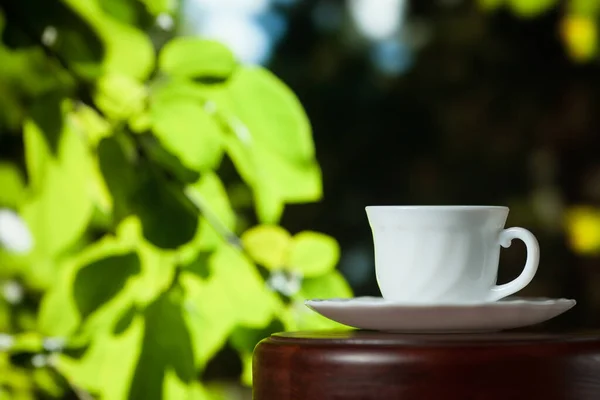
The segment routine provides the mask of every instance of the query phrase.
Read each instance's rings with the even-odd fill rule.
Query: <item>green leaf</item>
[[[165,249],[174,249],[190,241],[195,235],[198,222],[198,215],[197,211],[184,195],[181,189],[171,184],[155,174],[150,173],[145,176],[139,177],[140,181],[133,200],[134,210],[142,222],[144,237],[157,247]]]
[[[165,149],[157,139],[157,138],[150,134],[142,134],[138,136],[138,142],[143,148],[145,153],[151,161],[174,177],[178,181],[188,183],[196,182],[199,178],[200,174],[197,172],[185,167],[177,157]]]
[[[205,210],[218,219],[219,223],[229,229],[235,228],[236,215],[229,202],[229,199],[225,188],[218,175],[214,172],[206,172],[198,182],[192,185],[188,186],[186,192],[200,205],[201,209]]]
[[[105,47],[105,57],[103,61],[104,72],[124,74],[140,81],[145,80],[150,74],[154,67],[155,52],[149,37],[133,26],[122,23],[105,13],[101,8],[98,0],[64,0],[75,10],[97,31]]]
[[[165,372],[165,377],[161,399],[173,399],[196,400],[211,400],[206,392],[199,382],[195,382],[189,383],[183,382],[178,378],[176,373],[171,369],[167,369]]]
[[[46,258],[56,254],[75,242],[81,235],[85,229],[91,215],[93,203],[90,195],[91,187],[89,179],[92,167],[91,155],[80,135],[68,126],[64,128],[60,137],[57,157],[53,156],[40,128],[32,122],[27,121],[24,128],[25,155],[29,174],[35,194],[31,201],[23,205],[21,214],[32,232],[35,244],[34,251],[39,257]]]
[[[221,129],[212,116],[204,110],[203,106],[197,99],[187,96],[173,96],[167,97],[163,96],[154,99],[151,105],[151,114],[153,131],[164,147],[180,159],[183,165],[193,170],[202,171],[213,169],[219,165],[223,152],[223,141]]]
[[[299,293],[300,300],[324,298],[348,298],[352,297],[352,290],[344,278],[339,272],[334,270],[320,277],[305,279],[302,284],[302,287]]]
[[[230,333],[237,324],[238,317],[235,304],[228,299],[224,292],[223,281],[211,279],[207,280],[201,279],[192,272],[183,272],[180,277],[180,281],[185,290],[185,318],[190,330],[194,350],[193,352],[196,364],[202,366],[217,353],[219,349],[223,347]]]
[[[248,230],[243,234],[241,238],[245,249],[251,257],[258,263],[270,269],[278,269],[284,267],[286,263],[288,252],[292,243],[291,235],[284,229],[276,225],[259,225]]]
[[[207,172],[202,175],[199,181],[189,186],[185,189],[185,193],[192,202],[199,208],[202,215],[198,231],[194,240],[189,244],[190,248],[185,251],[195,254],[199,250],[210,250],[229,240],[234,241],[236,237],[232,236],[232,231],[236,225],[236,215],[230,204],[226,190],[218,175],[213,172]]]
[[[53,28],[56,36],[56,40],[48,40],[47,45],[74,69],[79,72],[96,70],[104,54],[104,48],[96,32],[85,19],[61,2],[51,1],[22,0],[17,2],[8,2],[2,6],[7,20],[19,27],[28,26],[28,31],[26,35],[21,31],[17,33],[16,37],[21,38],[26,37],[26,45],[30,44],[32,39],[43,38],[49,26]],[[9,39],[9,44],[18,45],[7,37],[11,32],[11,28],[4,32],[5,39]]]
[[[107,332],[97,332],[88,350],[81,359],[75,359],[62,354],[57,354],[55,364],[58,371],[74,386],[84,388],[96,398],[109,399],[126,399],[138,358],[140,353],[144,323],[143,318],[140,316],[135,319],[128,330],[119,336],[114,336]]]
[[[4,162],[0,161],[0,206],[15,208],[23,202],[26,196],[24,178],[19,168],[14,163]]]
[[[116,255],[95,261],[83,267],[77,272],[73,286],[73,293],[76,304],[81,316],[85,319],[91,314],[118,294],[126,285],[130,278],[139,273],[141,269],[139,256],[135,253],[127,253],[129,254]]]
[[[140,0],[146,7],[151,14],[158,15],[162,13],[168,13],[173,12],[176,7],[177,3],[175,0]]]
[[[507,0],[512,10],[517,14],[522,17],[531,18],[529,17],[534,17],[542,13],[547,11],[556,5],[557,0]]]
[[[69,336],[81,322],[81,313],[77,306],[74,291],[75,282],[77,273],[85,266],[104,260],[130,253],[135,249],[134,244],[108,234],[101,239],[88,246],[82,251],[68,258],[58,266],[57,272],[53,278],[53,284],[43,297],[40,306],[40,310],[38,314],[38,329],[44,334],[54,336]],[[107,320],[112,321],[113,317],[120,313],[122,306],[120,302],[129,300],[125,298],[109,302],[103,311],[98,310],[99,317],[103,317],[105,310],[109,314]],[[94,288],[91,292],[104,290],[104,283],[110,288],[113,282],[109,279],[99,281],[93,283],[99,288]],[[89,296],[87,293],[83,293],[83,297]]]
[[[117,222],[131,213],[131,200],[137,186],[137,179],[133,157],[133,150],[125,140],[120,140],[118,136],[113,136],[102,139],[98,145],[97,151],[100,170],[112,197],[113,217]]]
[[[338,243],[331,237],[317,232],[305,231],[294,236],[289,254],[288,267],[302,272],[305,277],[313,277],[322,275],[334,269],[340,257],[340,249]]]
[[[311,129],[308,119],[300,103],[292,91],[270,72],[262,68],[252,67],[238,70],[228,85],[229,96],[234,100],[232,112],[242,121],[249,131],[252,141],[256,141],[271,151],[279,155],[289,162],[296,162],[303,163],[314,159],[314,148]]]
[[[141,114],[145,108],[147,95],[145,87],[135,79],[123,73],[111,73],[102,75],[96,82],[96,86],[93,95],[94,102],[107,118],[117,121],[127,120]]]
[[[220,284],[222,291],[220,301],[230,301],[234,306],[237,316],[237,321],[244,326],[259,328],[266,326],[271,320],[273,315],[281,305],[277,296],[274,292],[270,291],[254,265],[239,251],[228,245],[224,244],[217,249],[209,261],[211,272],[210,281]]]
[[[225,85],[195,85],[196,91],[215,104],[217,113],[222,114],[233,134],[226,138],[225,145],[227,151],[240,175],[254,190],[257,213],[262,223],[276,223],[281,216],[284,203],[299,203],[319,200],[322,195],[321,173],[315,158],[311,128],[307,118],[298,100],[288,88],[272,74],[262,68],[238,68]]]
[[[571,0],[566,4],[570,14],[581,16],[588,16],[592,17],[596,15],[600,10],[600,1],[596,0]]]
[[[138,314],[138,309],[134,306],[129,307],[120,317],[117,321],[113,329],[113,334],[118,335],[122,334],[128,330],[131,325]]]
[[[224,79],[230,76],[236,66],[236,61],[233,55],[229,49],[220,43],[214,41],[202,39],[194,37],[180,37],[172,40],[165,45],[159,56],[159,69],[168,75],[189,78],[201,78]]]
[[[182,296],[176,290],[165,293],[148,306],[144,314],[145,326],[141,352],[131,386],[129,398],[133,399],[158,400],[162,399],[163,387],[166,371],[171,368],[183,383],[190,384],[196,377],[192,343],[191,337],[186,324],[182,307]]]
[[[305,306],[304,301],[307,299],[330,298],[348,298],[352,297],[352,290],[342,275],[337,271],[331,271],[325,275],[315,278],[304,279],[300,292],[294,296],[293,301],[287,309],[279,315],[287,330],[312,330],[331,329],[348,328],[343,325],[324,317]]]
[[[63,129],[64,117],[63,115],[64,95],[61,93],[53,91],[45,94],[37,98],[30,111],[32,120],[41,130],[45,138],[46,143],[53,155],[57,155],[59,143]]]

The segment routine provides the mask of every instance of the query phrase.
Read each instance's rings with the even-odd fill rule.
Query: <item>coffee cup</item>
[[[504,228],[509,211],[508,207],[496,206],[367,206],[366,211],[373,235],[376,277],[383,299],[405,303],[422,303],[433,304],[454,303],[493,302],[515,293],[524,288],[533,278],[537,270],[539,261],[539,245],[534,235],[526,229],[518,227]],[[512,239],[520,239],[526,244],[527,257],[523,271],[517,278],[506,284],[496,285],[501,245],[506,248],[510,246]]]

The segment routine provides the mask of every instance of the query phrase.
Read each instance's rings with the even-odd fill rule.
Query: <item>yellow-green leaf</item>
[[[291,247],[288,262],[288,267],[302,272],[305,277],[312,277],[322,275],[334,269],[340,257],[340,249],[338,244],[332,237],[317,232],[305,231],[294,236]]]
[[[352,290],[351,288],[339,271],[334,270],[326,274],[326,275],[314,278],[305,279],[302,284],[302,287],[299,293],[300,300],[334,298],[348,298],[352,297]]]
[[[104,12],[101,8],[98,0],[64,0],[91,24],[98,33],[105,46],[105,58],[103,62],[104,71],[124,74],[141,81],[148,77],[154,66],[155,53],[153,45],[148,35],[133,26],[122,23]]]
[[[223,141],[221,129],[212,116],[205,111],[200,102],[190,96],[172,97],[164,100],[156,99],[152,102],[151,111],[152,127],[154,133],[166,149],[179,158],[183,165],[193,170],[202,171],[213,169],[219,165],[223,152]]]
[[[91,193],[93,184],[89,179],[92,168],[90,151],[86,147],[82,137],[70,128],[63,129],[58,142],[58,153],[56,159],[52,154],[40,128],[32,122],[26,122],[24,129],[26,157],[30,173],[34,179],[32,183],[37,187],[33,199],[22,206],[21,212],[34,237],[34,252],[41,257],[49,257],[56,254],[72,244],[84,231],[91,215],[93,203]]]
[[[78,387],[84,388],[104,399],[126,400],[129,388],[140,351],[144,326],[144,322],[141,316],[137,316],[129,328],[123,334],[116,336],[106,332],[98,332],[82,359],[76,359],[63,355],[57,355],[56,366],[58,371],[72,384]]]
[[[22,174],[15,164],[7,162],[0,162],[0,206],[17,207],[24,199],[26,197],[24,179]]]
[[[592,60],[598,49],[598,30],[595,16],[580,16],[574,15],[565,17],[561,24],[561,34],[569,53],[574,60],[579,62]]]
[[[575,252],[586,255],[592,255],[600,253],[600,210],[596,208],[588,206],[577,206],[568,210],[565,215],[565,225],[570,245]]]
[[[276,225],[259,225],[248,230],[243,234],[241,238],[245,249],[252,258],[258,263],[270,269],[277,269],[285,266],[289,249],[292,242],[291,235],[284,229]]]
[[[299,101],[293,92],[274,75],[266,69],[255,67],[239,69],[232,77],[228,87],[229,94],[234,101],[232,113],[243,122],[249,131],[252,140],[257,142],[291,162],[305,162],[314,158],[314,148],[310,123]]]
[[[222,292],[221,301],[228,301],[235,305],[236,318],[239,323],[248,327],[264,327],[270,322],[274,313],[280,307],[280,301],[274,292],[270,291],[254,265],[240,252],[232,247],[224,244],[219,247],[209,260],[211,274],[209,280],[221,286]]]
[[[230,238],[226,236],[236,227],[236,215],[230,203],[225,187],[216,173],[212,172],[205,172],[197,182],[187,187],[185,192],[188,197],[200,210],[201,215],[199,223],[199,228],[194,239],[187,247],[186,252],[195,254],[197,250],[211,250]]]
[[[222,348],[231,332],[237,323],[238,317],[235,304],[231,301],[223,290],[223,285],[218,279],[202,280],[186,271],[181,276],[180,281],[185,290],[185,304],[184,315],[191,333],[194,357],[196,364],[202,366]]]
[[[180,37],[172,40],[164,46],[159,56],[159,69],[163,72],[169,75],[190,78],[226,78],[232,74],[237,62],[230,50],[220,43],[195,37]]]
[[[514,12],[520,16],[525,17],[534,17],[548,10],[557,4],[557,0],[508,0],[509,5]]]
[[[146,90],[144,86],[135,79],[125,74],[119,73],[110,73],[104,75],[98,79],[94,93],[94,101],[99,108],[103,111],[104,115],[111,119],[118,121],[125,120],[139,116],[143,111],[145,107],[146,97]]]

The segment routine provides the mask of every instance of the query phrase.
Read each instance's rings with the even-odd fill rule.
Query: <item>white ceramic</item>
[[[418,304],[402,304],[376,297],[360,297],[351,299],[309,300],[305,304],[313,310],[330,319],[355,328],[371,330],[417,333],[448,333],[496,331],[517,328],[537,324],[553,318],[567,311],[576,304],[575,300],[565,299],[503,299],[497,302],[432,305]]]
[[[503,229],[509,212],[508,207],[492,206],[367,206],[366,210],[374,241],[376,278],[384,299],[405,303],[424,303],[435,304],[453,302],[491,302],[513,294],[525,287],[533,278],[537,270],[539,259],[539,245],[533,234],[522,228]],[[500,247],[509,247],[513,238],[523,240],[527,247],[527,258],[523,272],[514,281],[501,285],[496,285]]]

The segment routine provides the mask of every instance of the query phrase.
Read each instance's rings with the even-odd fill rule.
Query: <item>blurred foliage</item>
[[[191,37],[174,37],[156,27],[156,16],[175,16],[176,4],[168,0],[93,1],[1,0],[0,93],[0,207],[18,214],[30,231],[33,245],[28,253],[16,253],[0,247],[0,370],[0,399],[61,398],[70,394],[82,399],[221,399],[205,378],[208,367],[227,348],[237,351],[243,383],[251,384],[251,354],[256,343],[272,331],[332,326],[331,322],[307,310],[302,301],[310,297],[348,297],[352,292],[336,268],[341,251],[334,238],[308,230],[293,235],[278,225],[286,204],[313,202],[322,198],[320,169],[315,157],[310,124],[297,98],[276,76],[264,69],[239,65],[227,48],[218,43]]]
[[[557,7],[564,9],[564,13],[557,31],[570,57],[574,60],[580,62],[586,62],[596,59],[598,54],[598,25],[600,18],[600,0],[567,0],[563,2],[556,0],[479,0],[481,7],[486,10],[494,10],[506,7],[519,16],[525,18],[534,18]]]

